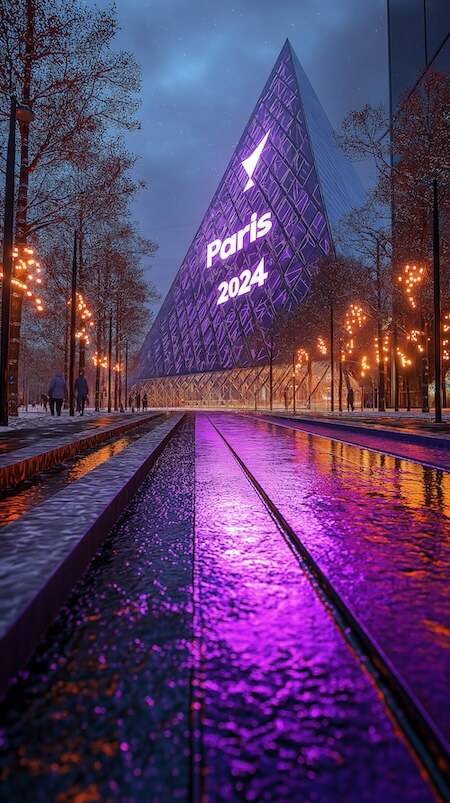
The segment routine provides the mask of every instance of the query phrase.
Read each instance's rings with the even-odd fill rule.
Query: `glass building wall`
[[[387,0],[388,20],[391,116],[395,113],[401,100],[412,88],[428,67],[444,72],[450,72],[450,0]]]

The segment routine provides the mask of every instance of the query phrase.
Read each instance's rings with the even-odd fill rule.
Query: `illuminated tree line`
[[[77,0],[4,0],[0,5],[0,154],[3,160],[8,125],[9,99],[12,92],[35,112],[32,124],[20,123],[17,162],[16,232],[15,237],[18,257],[15,261],[11,317],[10,364],[10,413],[18,411],[20,343],[27,342],[27,364],[31,366],[33,347],[37,356],[34,366],[45,382],[57,362],[60,366],[67,346],[67,302],[70,296],[71,253],[74,229],[79,233],[79,291],[92,314],[91,345],[103,328],[104,305],[112,306],[106,285],[114,286],[116,310],[134,303],[134,315],[122,315],[124,324],[114,323],[114,330],[133,347],[137,344],[135,321],[148,317],[147,303],[157,294],[144,275],[145,260],[157,250],[153,242],[144,243],[129,221],[129,204],[142,185],[131,177],[136,158],[126,150],[117,132],[139,128],[136,118],[141,73],[132,55],[113,50],[117,25],[114,8],[103,11],[90,9]],[[27,259],[27,250],[32,247],[42,267],[41,322],[31,319],[29,305],[23,305],[31,286],[25,287],[20,260]],[[48,344],[45,371],[38,354]],[[81,335],[80,365],[84,362],[83,347],[85,338]],[[106,278],[108,260],[115,278]]]
[[[450,368],[450,200],[448,168],[450,161],[450,77],[431,72],[404,101],[391,125],[382,108],[366,107],[345,117],[340,132],[340,143],[347,155],[352,159],[372,158],[377,176],[376,187],[369,193],[364,208],[354,210],[341,225],[336,253],[323,258],[316,266],[308,296],[285,320],[279,328],[279,358],[287,362],[290,350],[302,356],[297,362],[300,372],[310,360],[327,362],[332,365],[331,407],[341,409],[345,403],[344,392],[353,384],[383,411],[386,404],[428,407],[429,383],[435,378],[432,371],[433,291],[432,181],[437,180],[439,195],[441,289],[442,397],[446,405],[445,377]],[[285,340],[291,336],[292,346],[286,349]],[[296,381],[295,359],[293,365],[293,387]],[[339,251],[352,254],[352,258],[340,256]],[[400,378],[404,392],[399,398]]]

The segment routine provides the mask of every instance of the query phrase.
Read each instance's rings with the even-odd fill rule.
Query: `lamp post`
[[[435,370],[435,422],[438,423],[442,422],[441,390],[441,319],[440,296],[440,267],[439,244],[439,217],[437,180],[433,178],[433,289],[434,311],[434,348]]]
[[[10,329],[11,297],[11,286],[13,263],[14,213],[14,185],[16,120],[25,123],[31,122],[34,118],[33,113],[29,107],[17,103],[16,95],[11,96],[6,167],[3,249],[3,271],[2,304],[1,344],[0,363],[0,425],[7,426],[8,422],[9,349]]]
[[[376,241],[376,270],[377,292],[377,325],[378,347],[378,412],[385,412],[385,373],[384,354],[382,336],[382,323],[381,319],[382,299],[381,269],[380,264],[380,242],[377,236]]]
[[[339,373],[338,396],[338,408],[340,412],[343,410],[343,361],[342,356],[343,358],[343,352],[342,339],[343,338],[339,337]]]
[[[74,385],[76,338],[76,319],[77,297],[77,233],[75,230],[74,237],[72,272],[71,297],[70,341],[69,379],[69,415],[74,416],[75,412]]]
[[[112,412],[111,411],[111,388],[112,352],[112,319],[113,315],[111,310],[109,320],[109,333],[108,356],[108,413]]]
[[[433,192],[432,224],[433,260],[433,300],[434,322],[434,345],[435,379],[435,423],[442,423],[441,382],[441,352],[442,348],[441,333],[440,279],[439,227],[438,185],[436,177],[432,180]],[[424,187],[429,186],[429,182],[420,182],[417,186]]]
[[[335,405],[334,390],[334,307],[332,302],[330,306],[330,354],[331,376],[331,412],[334,412]]]
[[[128,408],[128,341],[126,341],[125,344],[125,406],[125,410],[129,409]]]

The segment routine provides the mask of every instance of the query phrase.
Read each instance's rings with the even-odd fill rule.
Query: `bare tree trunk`
[[[269,398],[270,410],[273,411],[273,341],[271,341],[269,359],[270,359],[269,366]]]
[[[69,306],[66,302],[66,313],[65,328],[64,351],[64,376],[67,382],[69,373],[69,353],[70,331],[70,319]],[[70,294],[70,288],[67,292],[67,298]]]
[[[122,355],[120,347],[119,348],[119,359],[118,366],[119,364],[118,379],[118,402],[119,410],[123,411],[122,410],[123,406],[122,399],[122,367],[121,363]]]
[[[118,409],[118,376],[119,354],[119,298],[117,293],[116,302],[116,310],[115,333],[115,359],[114,382],[114,410],[117,411]]]
[[[98,411],[100,410],[100,380],[101,376],[102,346],[103,323],[103,319],[98,321],[97,330],[96,350],[97,356],[96,374],[95,385],[95,410]]]
[[[308,359],[308,370],[307,368],[308,375],[308,379],[307,383],[308,389],[307,404],[307,408],[310,408],[310,402],[312,391],[312,362],[309,356]]]
[[[79,341],[79,373],[82,369],[84,372],[85,366],[85,359],[86,345],[84,336],[80,336]]]
[[[330,354],[331,376],[331,411],[334,412],[335,405],[334,392],[334,313],[333,304],[331,304],[330,309]]]
[[[83,204],[81,200],[79,213],[78,246],[78,293],[86,301],[84,294],[84,262],[83,255],[84,233],[83,227],[84,223]],[[79,371],[85,370],[86,352],[86,338],[80,333],[79,346]],[[80,322],[80,331],[83,326],[83,320],[81,317]]]
[[[382,312],[381,275],[380,266],[380,244],[377,238],[376,245],[376,268],[377,290],[377,311],[378,357],[378,409],[380,412],[385,411],[385,380],[384,353],[382,339],[382,324],[381,320]]]
[[[394,410],[397,411],[399,410],[399,377],[398,354],[398,335],[397,324],[394,320],[393,341],[393,357],[394,387],[393,386],[394,394]]]
[[[16,289],[12,292],[11,307],[9,357],[9,385],[8,389],[9,405],[9,412],[13,417],[18,415],[19,390],[18,385],[18,372],[20,353],[20,339],[23,292]],[[18,196],[16,218],[16,246],[25,247],[27,240],[27,218],[28,196],[29,166],[29,123],[21,122],[20,127],[21,140],[20,151],[20,166]],[[26,32],[24,78],[22,89],[22,96],[18,101],[28,106],[30,102],[31,82],[31,69],[34,33],[35,0],[27,0],[26,7]]]
[[[293,390],[293,394],[292,398],[293,402],[293,413],[296,414],[296,363],[295,344],[295,340],[294,342],[292,352],[292,368]]]
[[[428,322],[424,321],[423,315],[421,312],[421,329],[423,333],[422,369],[422,412],[429,412],[429,399],[428,384],[429,378],[428,355]]]

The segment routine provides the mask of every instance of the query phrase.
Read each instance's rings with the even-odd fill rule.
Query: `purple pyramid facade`
[[[291,309],[306,297],[315,263],[333,248],[333,231],[340,218],[363,201],[362,189],[352,168],[335,144],[332,128],[290,44],[286,42],[192,243],[139,354],[134,373],[134,380],[199,373],[267,363],[271,324],[277,312]]]

